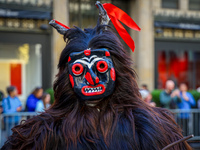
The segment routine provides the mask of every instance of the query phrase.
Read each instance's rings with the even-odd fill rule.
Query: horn
[[[100,2],[101,1],[96,1],[95,5],[96,5],[99,10],[99,20],[101,25],[108,25],[108,24],[110,20],[110,18],[108,16],[106,11],[103,6]]]
[[[57,30],[60,34],[65,35],[65,34],[70,28],[67,26],[61,23],[54,19],[50,21],[49,24]]]

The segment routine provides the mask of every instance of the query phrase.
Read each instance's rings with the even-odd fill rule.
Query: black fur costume
[[[93,29],[90,28],[83,31],[79,28],[69,29],[64,35],[64,39],[67,40],[67,44],[61,54],[58,66],[59,72],[54,83],[55,102],[51,107],[43,113],[28,120],[13,128],[13,133],[2,148],[2,150],[16,149],[18,150],[22,149],[61,150],[67,149],[72,150],[159,150],[171,143],[183,138],[181,130],[174,120],[172,114],[165,109],[153,107],[151,107],[141,100],[138,87],[135,78],[135,73],[131,66],[132,63],[128,53],[124,50],[123,46],[115,34],[111,30],[108,25],[106,30],[104,25],[99,25]],[[71,86],[69,78],[68,65],[67,61],[70,53],[83,51],[88,48],[94,49],[103,48],[108,49],[112,57],[116,73],[115,89],[111,95],[102,99],[93,101],[82,101],[78,99]],[[187,142],[181,142],[170,149],[176,150],[187,150],[191,149]]]

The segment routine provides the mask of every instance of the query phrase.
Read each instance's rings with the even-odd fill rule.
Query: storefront
[[[32,91],[36,87],[40,86],[46,89],[52,87],[52,61],[51,38],[51,31],[48,23],[51,18],[51,3],[48,4],[48,7],[41,3],[42,1],[33,3],[23,3],[19,1],[15,2],[0,2],[0,71],[1,69],[0,78],[0,89],[6,96],[6,87],[10,85],[16,86],[18,90],[20,100],[24,103],[27,97]]]
[[[196,23],[191,22],[187,21],[183,21],[178,23],[166,22],[155,22],[155,60],[155,86],[160,89],[165,88],[165,84],[166,80],[170,79],[174,81],[177,86],[181,83],[186,83],[189,89],[197,89],[200,85],[200,31],[200,26]]]
[[[166,80],[171,79],[178,85],[181,83],[186,83],[190,89],[197,89],[200,85],[200,44],[199,42],[179,41],[175,41],[157,40],[155,45],[156,67],[155,82],[156,88],[160,89],[165,87],[165,84]]]
[[[0,34],[0,68],[1,72],[0,79],[0,89],[5,93],[5,88],[10,85],[15,85],[19,92],[20,98],[25,99],[28,94],[37,86],[41,86],[45,88],[51,88],[51,58],[50,37],[48,34],[40,35],[36,34],[20,33],[10,33],[6,32]]]

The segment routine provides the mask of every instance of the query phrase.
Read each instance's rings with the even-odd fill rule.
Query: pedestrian
[[[51,99],[50,94],[46,93],[44,93],[42,97],[42,99],[37,102],[35,111],[38,112],[43,112],[48,108],[50,107],[50,97]]]
[[[142,84],[141,86],[141,90],[144,90],[149,91],[148,88],[147,84]]]
[[[32,93],[28,96],[26,105],[28,113],[29,112],[35,112],[36,105],[37,103],[41,98],[43,94],[43,90],[42,87],[36,87]]]
[[[162,107],[169,109],[174,109],[178,106],[176,105],[179,100],[180,102],[180,99],[178,97],[179,92],[178,90],[174,90],[175,85],[173,81],[171,80],[167,80],[166,82],[166,86],[165,90],[162,91],[160,95],[160,102]]]
[[[192,106],[195,106],[196,104],[196,103],[193,96],[188,91],[187,93],[187,89],[188,89],[186,84],[185,83],[181,83],[179,87],[179,93],[178,97],[182,100],[177,103],[179,109],[186,110],[190,110]],[[184,112],[186,113],[180,113],[178,116],[178,121],[184,132],[183,135],[187,135],[188,132],[189,122],[190,115],[189,112]]]
[[[139,91],[141,94],[143,102],[144,101],[149,105],[155,107],[156,105],[156,103],[154,102],[152,102],[152,97],[151,93],[146,90],[141,90]]]
[[[14,113],[16,112],[20,112],[22,110],[22,106],[21,102],[17,96],[17,90],[15,86],[9,86],[8,88],[7,86],[7,91],[8,95],[7,97],[3,99],[2,104],[3,109],[3,113],[8,114]],[[4,123],[6,124],[5,126],[9,128],[7,128],[7,132],[10,136],[11,132],[11,128],[16,125],[17,125],[20,119],[20,117],[16,116],[13,117],[15,118],[11,117],[4,118]]]
[[[0,115],[3,111],[2,104],[2,102],[4,98],[4,94],[1,90],[0,92]]]
[[[178,102],[178,108],[181,109],[191,109],[191,107],[196,105],[196,103],[194,99],[194,98],[191,93],[187,92],[188,89],[186,84],[185,83],[181,83],[179,87],[180,92],[179,93],[179,98],[182,100]]]

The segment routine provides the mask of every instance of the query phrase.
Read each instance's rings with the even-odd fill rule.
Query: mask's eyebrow
[[[90,65],[88,64],[90,63],[82,59],[80,59],[76,60],[73,64],[78,63],[76,62],[82,63],[86,65]]]
[[[84,56],[83,60],[87,60],[89,62],[93,59],[91,58],[96,58],[97,56],[98,55],[94,55],[89,58],[85,57]]]
[[[82,59],[80,59],[76,60],[73,64],[77,63],[77,62],[87,65],[89,69],[90,69],[95,62],[99,60],[105,60],[102,58],[96,57],[98,58],[93,59],[92,62],[88,62]]]
[[[91,67],[95,62],[101,60],[105,60],[102,58],[95,58],[95,60],[94,58],[90,64],[91,64]]]

